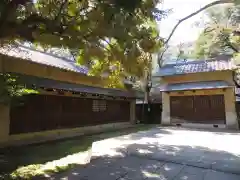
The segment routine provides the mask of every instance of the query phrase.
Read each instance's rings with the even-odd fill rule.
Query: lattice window
[[[105,100],[93,100],[93,104],[92,108],[93,112],[99,112],[106,111],[107,107],[107,104]]]

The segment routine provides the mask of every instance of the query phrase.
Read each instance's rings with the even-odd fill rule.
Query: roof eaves
[[[53,80],[45,78],[40,78],[35,76],[23,75],[24,74],[10,73],[13,75],[17,77],[18,82],[24,85],[29,88],[34,88],[32,87],[39,88],[50,88],[62,90],[77,92],[87,93],[104,95],[111,96],[124,97],[133,98],[142,97],[142,93],[135,91],[129,91],[117,89],[105,88],[88,86],[86,85],[76,84],[60,81]]]
[[[216,81],[206,81],[196,82],[180,83],[166,84],[161,86],[160,89],[161,92],[175,91],[190,90],[208,89],[213,89],[226,88],[230,88],[234,87],[234,86],[225,81],[218,80]]]
[[[191,72],[185,73],[179,73],[165,74],[164,75],[158,74],[154,74],[153,77],[167,77],[171,76],[184,75],[190,74],[203,73],[215,72],[228,71],[234,71],[235,69],[239,69],[237,68],[232,68],[234,69],[230,69],[218,70],[204,71]]]

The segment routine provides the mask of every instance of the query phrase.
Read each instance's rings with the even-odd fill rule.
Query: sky
[[[188,15],[202,7],[207,4],[213,1],[214,0],[163,0],[163,3],[158,6],[158,8],[165,9],[172,9],[172,13],[166,18],[165,19],[158,22],[159,27],[161,36],[167,38],[174,26],[178,21],[180,19]],[[203,13],[199,13],[199,14],[191,18],[180,24],[180,25],[177,29],[172,37],[170,44],[177,44],[186,42],[190,42],[196,40],[198,36],[202,29],[198,27],[194,26],[194,23],[204,17]]]

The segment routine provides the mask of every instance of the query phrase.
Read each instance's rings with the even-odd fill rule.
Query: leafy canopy
[[[90,68],[95,67],[91,73],[94,74],[106,72],[111,72],[119,70],[120,75],[125,73],[135,75],[139,77],[143,75],[143,69],[149,65],[149,54],[155,51],[162,45],[156,26],[155,19],[166,16],[166,12],[156,9],[154,5],[158,2],[154,0],[17,0],[0,0],[0,43],[5,44],[17,41],[26,41],[38,44],[44,47],[58,47],[70,50],[79,64],[88,65]]]
[[[240,21],[240,5],[229,5],[227,6],[221,6],[217,8],[213,8],[206,11],[207,17],[208,15],[209,21],[204,26],[204,31],[202,32],[197,40],[194,52],[195,58],[209,58],[214,57],[219,54],[228,54],[233,56],[239,53],[240,41],[240,37],[234,33],[238,28]]]
[[[18,78],[17,76],[6,73],[0,73],[0,103],[10,103],[13,96],[14,97],[21,97],[22,95],[29,94],[35,94],[40,93],[36,90],[26,88],[24,84],[19,83]]]

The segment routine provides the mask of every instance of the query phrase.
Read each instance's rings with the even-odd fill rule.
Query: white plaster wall
[[[162,94],[162,119],[161,124],[165,125],[169,125],[171,124],[170,115],[170,99],[168,94],[164,92]]]

